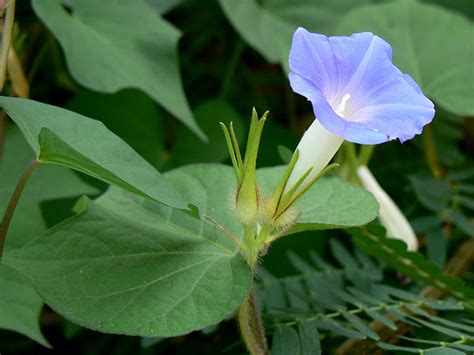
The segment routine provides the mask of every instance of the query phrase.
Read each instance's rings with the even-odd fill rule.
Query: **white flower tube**
[[[415,251],[418,249],[418,240],[411,226],[399,208],[378,183],[370,171],[366,166],[360,166],[357,170],[357,174],[365,188],[372,193],[380,205],[379,218],[382,225],[386,228],[388,237],[399,239],[404,241],[408,245],[408,250]]]
[[[288,192],[309,169],[312,168],[311,173],[307,176],[305,180],[297,190],[301,190],[328,165],[329,161],[333,158],[343,142],[344,138],[329,131],[323,127],[316,118],[303,136],[298,145],[299,157],[286,185],[284,192]]]

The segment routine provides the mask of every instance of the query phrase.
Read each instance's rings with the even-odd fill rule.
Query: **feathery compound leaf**
[[[370,225],[366,227],[350,229],[350,232],[357,247],[370,255],[375,256],[405,275],[417,281],[428,284],[460,299],[467,300],[472,307],[474,300],[474,290],[465,284],[462,280],[455,277],[444,274],[442,270],[434,263],[425,259],[420,253],[407,251],[406,246],[403,242],[385,237],[385,232],[384,228],[378,225]]]
[[[359,252],[353,255],[339,242],[331,240],[331,248],[335,258],[344,267],[340,269],[322,262],[314,256],[312,263],[294,254],[289,254],[290,261],[301,274],[281,278],[277,278],[264,270],[259,270],[260,281],[259,290],[264,296],[264,314],[273,331],[273,350],[280,353],[292,349],[291,353],[300,354],[313,353],[304,351],[310,348],[310,342],[314,342],[314,336],[323,331],[331,335],[360,339],[372,339],[384,349],[393,345],[384,343],[385,339],[372,328],[372,321],[376,320],[392,330],[397,330],[401,322],[412,326],[430,329],[443,337],[444,342],[421,339],[420,343],[445,349],[455,349],[468,348],[474,332],[474,325],[462,320],[448,320],[434,314],[437,311],[465,311],[465,303],[461,301],[431,299],[403,289],[381,284],[382,274],[372,274],[366,265],[373,265],[373,261]],[[425,351],[417,347],[403,346],[393,346],[399,350],[419,353]],[[320,344],[311,343],[311,347],[317,351],[322,348]],[[465,313],[461,317],[469,317]]]

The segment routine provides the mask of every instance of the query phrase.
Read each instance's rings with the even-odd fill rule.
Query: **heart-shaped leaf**
[[[132,4],[127,1],[103,0],[99,1],[91,0],[74,1],[68,13],[61,0],[33,0],[32,4],[36,13],[60,42],[64,50],[68,66],[72,75],[78,82],[86,87],[97,91],[110,93],[126,88],[139,88],[177,117],[203,139],[204,135],[195,122],[184,93],[180,77],[177,53],[177,44],[181,33],[165,21],[147,4],[142,0],[134,0]]]
[[[210,222],[200,220],[188,214],[114,188],[96,202],[81,200],[80,213],[19,250],[15,250],[5,255],[5,262],[27,275],[48,305],[70,320],[81,325],[104,332],[146,336],[176,336],[217,323],[239,306],[245,297],[250,286],[252,277],[249,267],[225,234]]]

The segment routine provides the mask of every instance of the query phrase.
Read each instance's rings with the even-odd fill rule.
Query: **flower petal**
[[[431,121],[434,115],[434,104],[424,96],[420,88],[410,76],[402,72],[391,63],[392,52],[389,44],[379,37],[371,33],[356,33],[349,37],[328,37],[312,33],[300,28],[295,33],[290,54],[290,67],[292,71],[289,77],[293,90],[308,98],[312,102],[315,115],[324,127],[334,133],[342,136],[349,141],[365,144],[375,144],[398,138],[402,141],[413,138],[415,134],[421,133],[423,126]]]
[[[289,57],[289,64],[292,71],[299,76],[308,80],[315,86],[327,95],[333,95],[333,91],[325,92],[325,89],[331,90],[333,87],[330,82],[337,76],[337,69],[335,63],[335,59],[327,36],[322,35],[309,32],[303,28],[298,28],[294,34]]]

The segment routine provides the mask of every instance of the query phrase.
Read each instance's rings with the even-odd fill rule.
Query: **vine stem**
[[[253,289],[251,289],[246,299],[239,308],[237,316],[238,322],[242,337],[245,343],[247,348],[251,355],[264,355],[268,354],[268,348],[263,323],[256,299]]]
[[[11,197],[0,225],[0,258],[3,254],[3,251],[9,226],[15,210],[24,189],[27,183],[30,176],[35,169],[41,162],[41,161],[34,159],[28,166],[20,178],[14,191]]]

